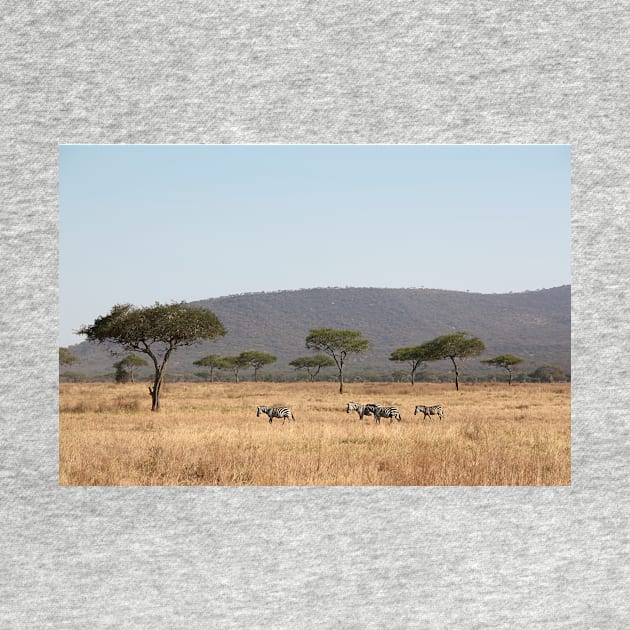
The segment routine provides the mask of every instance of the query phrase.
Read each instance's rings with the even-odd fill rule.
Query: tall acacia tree
[[[492,359],[481,360],[481,363],[489,364],[506,369],[508,373],[508,385],[511,385],[512,379],[512,370],[513,366],[524,362],[524,359],[515,355],[509,354],[505,354],[490,358]]]
[[[327,328],[311,330],[306,339],[306,347],[329,355],[334,361],[339,373],[339,394],[343,393],[343,370],[346,359],[349,354],[357,354],[366,351],[370,346],[369,340],[362,337],[362,333],[358,331],[348,330],[338,330]]]
[[[319,355],[299,357],[290,362],[289,364],[297,369],[305,369],[308,374],[310,382],[313,382],[322,368],[335,366],[333,359],[320,353]]]
[[[420,365],[425,362],[436,360],[437,356],[434,347],[428,342],[419,346],[409,347],[400,347],[390,354],[389,361],[406,362],[411,366],[410,379],[412,387],[415,382],[415,373]]]
[[[277,357],[273,355],[256,351],[245,351],[239,355],[246,363],[248,365],[254,369],[254,379],[256,383],[258,370],[264,366],[272,363],[276,361]]]
[[[485,349],[485,345],[479,338],[470,336],[468,332],[457,332],[438,337],[424,344],[433,358],[431,360],[451,359],[455,372],[455,382],[456,390],[459,391],[459,372],[457,359],[463,359],[480,355]]]
[[[193,308],[182,302],[167,305],[158,303],[150,307],[136,308],[129,304],[115,305],[108,315],[97,318],[92,325],[84,326],[77,332],[86,336],[89,341],[109,342],[121,345],[125,350],[136,351],[148,355],[153,363],[155,371],[153,385],[148,387],[152,402],[152,411],[158,411],[160,407],[160,391],[164,378],[168,361],[173,351],[180,347],[188,346],[199,340],[214,340],[227,332],[223,325],[216,315],[207,309]]]

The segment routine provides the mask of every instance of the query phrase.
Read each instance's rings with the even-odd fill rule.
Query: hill
[[[554,364],[570,371],[570,285],[556,288],[505,294],[485,294],[432,289],[320,288],[234,295],[191,302],[191,306],[208,308],[218,316],[227,328],[229,334],[215,343],[206,342],[178,350],[169,363],[169,374],[192,374],[199,369],[191,363],[207,354],[232,355],[245,350],[258,350],[277,355],[278,361],[262,370],[261,374],[295,374],[288,362],[297,357],[311,354],[305,347],[305,338],[311,329],[328,327],[359,330],[373,343],[373,349],[348,363],[348,375],[391,374],[393,370],[407,367],[388,360],[390,353],[398,347],[416,345],[442,334],[463,330],[482,339],[487,346],[482,358],[505,353],[516,354],[527,359],[523,369],[532,369],[543,364]],[[102,345],[84,342],[69,348],[82,360],[71,369],[91,375],[109,373],[114,359]],[[491,370],[472,358],[464,364],[463,373],[492,374]],[[449,369],[444,361],[430,367],[438,372]]]

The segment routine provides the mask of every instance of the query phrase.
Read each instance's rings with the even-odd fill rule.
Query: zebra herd
[[[400,422],[402,418],[399,410],[395,407],[389,407],[371,403],[363,405],[355,402],[348,402],[346,410],[347,414],[355,410],[358,414],[361,421],[364,417],[373,415],[376,423],[380,424],[381,417],[390,418],[391,423],[395,417]],[[439,405],[430,406],[418,405],[414,409],[414,414],[423,413],[423,421],[427,416],[436,415],[443,421],[444,417],[443,407]]]
[[[358,413],[360,420],[364,420],[364,416],[374,416],[375,422],[379,424],[382,417],[389,418],[391,423],[395,417],[400,422],[402,418],[399,410],[395,407],[383,406],[373,403],[369,403],[364,405],[350,401],[347,405],[346,412],[350,413],[355,410]]]
[[[399,409],[392,406],[383,406],[375,403],[361,404],[353,402],[348,402],[346,410],[347,414],[355,410],[358,414],[361,421],[366,416],[374,416],[376,424],[380,424],[381,418],[389,418],[391,423],[395,418],[399,423],[402,419]],[[284,425],[285,419],[295,420],[295,417],[291,409],[287,407],[278,407],[258,406],[257,411],[257,418],[262,414],[268,415],[270,425],[274,418],[282,418]],[[423,413],[423,420],[433,415],[437,415],[441,421],[445,418],[442,405],[429,406],[417,405],[414,410],[414,414]]]

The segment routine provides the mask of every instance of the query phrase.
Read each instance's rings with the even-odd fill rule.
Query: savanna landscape
[[[547,485],[567,485],[571,483],[570,383],[467,383],[457,391],[450,383],[351,383],[341,395],[332,382],[305,383],[164,383],[160,412],[151,412],[146,383],[92,383],[61,383],[60,388],[60,485],[306,486]],[[385,419],[379,424],[367,415],[362,422],[356,413],[345,413],[348,401],[398,406],[403,421]],[[290,406],[297,419],[293,422],[256,416],[257,405]],[[416,404],[444,406],[444,420],[412,415]]]

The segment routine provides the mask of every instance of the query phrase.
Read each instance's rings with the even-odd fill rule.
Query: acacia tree
[[[147,361],[136,355],[132,354],[112,365],[116,370],[116,382],[126,382],[129,380],[134,384],[134,373],[133,371],[135,367],[144,366],[148,365]]]
[[[389,360],[401,362],[408,362],[411,368],[410,377],[412,387],[415,382],[415,373],[419,366],[424,362],[436,360],[435,348],[428,342],[419,346],[409,347],[402,347],[397,349],[391,353]]]
[[[189,307],[182,302],[166,305],[157,303],[150,307],[136,308],[129,304],[115,305],[108,315],[97,318],[92,325],[84,326],[77,332],[86,336],[89,341],[109,342],[121,345],[124,349],[144,353],[151,358],[155,370],[153,386],[148,386],[152,401],[152,411],[158,411],[160,406],[160,391],[164,378],[168,361],[173,351],[180,347],[190,345],[199,340],[214,340],[219,336],[225,335],[227,331],[216,315],[207,309]]]
[[[235,383],[239,383],[239,374],[240,370],[245,368],[249,366],[247,359],[240,354],[240,355],[224,357],[222,362],[221,369],[231,369],[235,377]]]
[[[327,328],[311,330],[306,339],[306,347],[329,355],[333,360],[339,372],[339,394],[343,393],[343,370],[346,359],[349,354],[357,354],[366,351],[370,346],[370,341],[362,337],[362,333],[358,331],[348,330],[338,330]]]
[[[313,382],[322,368],[335,366],[334,359],[322,354],[311,356],[299,357],[290,362],[289,364],[297,369],[305,369],[309,376],[310,382]]]
[[[254,379],[256,383],[258,370],[264,366],[272,363],[276,361],[277,357],[273,355],[256,351],[245,351],[239,355],[246,363],[250,367],[254,368]]]
[[[455,382],[456,390],[459,391],[459,374],[458,365],[455,359],[463,359],[479,355],[484,351],[485,345],[479,338],[470,336],[467,332],[457,332],[438,337],[426,343],[427,349],[433,360],[450,359],[453,365],[455,372]]]
[[[209,375],[210,373],[210,382],[214,382],[214,370],[224,367],[224,360],[221,356],[214,354],[210,354],[192,363],[196,365],[210,368]]]
[[[511,385],[512,379],[512,367],[525,361],[524,359],[515,355],[509,354],[503,354],[490,359],[481,360],[481,363],[492,365],[506,369],[508,373],[508,385]]]

